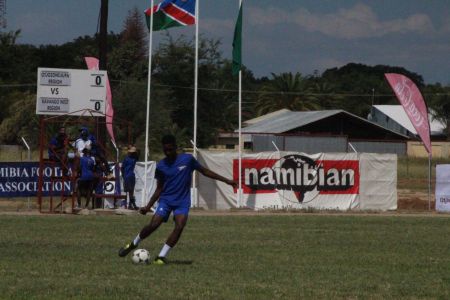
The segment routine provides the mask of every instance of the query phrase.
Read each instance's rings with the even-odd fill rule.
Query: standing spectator
[[[84,208],[88,208],[92,196],[94,185],[93,187],[95,176],[94,178],[94,174],[95,160],[91,157],[90,150],[90,146],[86,146],[82,151],[84,155],[80,157],[79,168],[79,175],[77,189],[78,193],[77,194],[77,199],[78,207],[81,207],[81,198],[83,195],[86,199],[86,202]]]
[[[128,148],[127,155],[122,163],[121,169],[122,175],[124,182],[124,190],[127,194],[129,199],[128,209],[137,210],[138,208],[136,204],[136,200],[134,195],[134,191],[136,180],[135,173],[134,171],[136,163],[138,159],[138,155],[136,147],[132,146]]]

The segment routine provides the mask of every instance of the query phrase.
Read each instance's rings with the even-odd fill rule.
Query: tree
[[[310,96],[311,90],[306,84],[306,81],[298,71],[296,74],[288,73],[282,73],[279,75],[272,73],[272,80],[268,82],[262,87],[261,92],[256,105],[256,109],[257,115],[261,115],[284,108],[296,111],[307,111],[320,109],[319,104]]]
[[[140,60],[148,57],[148,48],[147,43],[148,31],[143,21],[143,13],[135,7],[128,12],[128,16],[124,22],[124,28],[121,34],[121,43],[125,43],[132,42],[137,46],[136,51],[136,58]]]
[[[20,30],[5,32],[0,32],[0,46],[8,46],[15,45],[18,38],[20,36],[21,30],[19,29]]]
[[[423,95],[429,108],[430,108],[433,115],[432,118],[439,121],[443,124],[445,124],[445,133],[447,140],[450,140],[450,87],[443,87],[439,84],[434,85],[430,85],[423,89]]]
[[[323,79],[318,76],[314,76],[307,79],[308,81],[307,85],[308,89],[311,93],[310,98],[322,109],[339,109],[343,99],[342,95],[336,93],[337,89],[335,84],[327,80]]]
[[[20,143],[20,137],[23,136],[33,145],[38,145],[39,129],[39,124],[37,115],[35,113],[35,95],[27,92],[14,92],[9,94],[8,98],[10,105],[5,107],[8,111],[7,117],[3,119],[0,125],[0,143],[13,144]]]
[[[143,21],[143,14],[135,7],[134,9],[129,11],[126,19],[124,22],[123,29],[120,35],[120,43],[111,52],[108,69],[110,70],[110,79],[126,80],[145,79],[147,76],[147,59],[148,55],[147,38],[147,31]]]
[[[200,37],[199,44],[198,80],[199,84],[198,101],[198,127],[197,141],[199,147],[204,147],[214,143],[218,131],[225,128],[231,130],[237,126],[237,93],[229,90],[237,88],[237,80],[233,80],[229,61],[223,60],[219,51],[220,41]],[[193,135],[194,99],[194,42],[182,36],[176,39],[167,34],[166,38],[155,52],[153,78],[166,87],[170,94],[169,98],[165,105],[172,108],[171,118],[178,128],[185,129],[187,135],[191,140]],[[246,71],[242,73],[253,81],[251,72]]]

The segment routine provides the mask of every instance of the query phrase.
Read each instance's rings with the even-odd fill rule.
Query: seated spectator
[[[65,159],[67,152],[66,148],[68,145],[68,137],[66,133],[65,128],[64,126],[61,126],[58,131],[58,132],[50,141],[48,151],[49,160],[61,162]]]
[[[69,152],[70,145],[68,139],[64,126],[61,126],[59,129],[57,134],[50,140],[48,150],[48,154],[49,160],[60,163],[60,167],[65,177],[68,173],[68,162],[67,160]]]

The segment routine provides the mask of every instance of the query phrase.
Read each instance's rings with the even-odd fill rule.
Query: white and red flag
[[[420,137],[428,153],[431,155],[430,126],[429,124],[427,107],[421,93],[413,81],[404,75],[393,73],[386,73],[385,76],[393,90],[397,98],[403,107],[410,120]]]
[[[115,143],[115,139],[113,129],[113,118],[114,112],[112,104],[112,95],[109,80],[109,78],[107,78],[106,85],[106,127],[112,141]],[[88,69],[91,70],[99,70],[99,61],[97,58],[93,57],[85,57],[85,61]]]

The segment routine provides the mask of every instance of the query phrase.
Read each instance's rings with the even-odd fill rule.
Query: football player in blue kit
[[[228,184],[235,188],[237,187],[236,182],[221,176],[199,164],[198,162],[191,154],[177,153],[176,138],[172,135],[167,135],[162,138],[162,143],[163,151],[166,157],[158,162],[155,173],[155,177],[157,181],[157,186],[155,191],[146,207],[140,208],[140,213],[145,215],[158,200],[158,206],[149,224],[142,229],[135,239],[119,250],[119,256],[124,257],[139,245],[141,241],[151,235],[162,223],[167,221],[172,211],[173,215],[175,226],[158,256],[152,263],[162,265],[167,263],[166,257],[168,253],[177,243],[187,222],[189,210],[191,203],[190,189],[191,185],[192,173],[196,170],[205,176]]]

